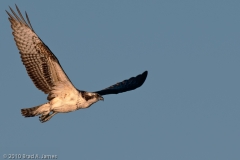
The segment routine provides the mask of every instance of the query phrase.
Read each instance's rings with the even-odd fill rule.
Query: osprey
[[[81,90],[76,89],[62,68],[57,58],[51,51],[37,35],[34,31],[27,14],[25,11],[27,21],[25,20],[16,4],[18,15],[15,13],[11,7],[9,7],[12,13],[12,14],[6,11],[9,16],[9,20],[11,24],[12,32],[23,63],[24,64],[28,74],[37,88],[42,91],[46,94],[48,94],[47,98],[48,102],[44,104],[34,107],[21,109],[21,114],[26,117],[31,117],[38,116],[41,123],[45,122],[49,120],[58,113],[65,113],[82,109],[90,107],[94,103],[100,100],[104,100],[103,95],[112,94],[116,94],[128,91],[133,90],[141,86],[144,82],[147,76],[148,72],[146,71],[139,75],[115,84],[109,87],[99,91],[93,92],[89,92]]]

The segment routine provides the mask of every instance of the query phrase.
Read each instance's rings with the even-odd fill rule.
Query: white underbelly
[[[75,111],[77,110],[77,106],[75,105],[61,105],[63,106],[59,106],[52,109],[52,111],[61,113],[65,113]]]
[[[57,97],[50,101],[51,109],[52,111],[64,113],[73,111],[77,110],[77,98],[74,96],[69,96],[64,98],[60,97]]]

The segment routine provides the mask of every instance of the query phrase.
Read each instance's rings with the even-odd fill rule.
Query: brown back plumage
[[[62,68],[57,58],[51,51],[36,34],[33,29],[27,14],[25,11],[27,23],[17,6],[16,7],[18,15],[13,11],[11,7],[10,8],[12,14],[6,11],[9,16],[9,20],[11,24],[11,28],[13,29],[13,33],[14,39],[18,48],[20,52],[22,61],[26,68],[28,74],[37,88],[41,90],[45,93],[49,93],[56,82],[63,81],[70,81],[70,80],[65,73]]]

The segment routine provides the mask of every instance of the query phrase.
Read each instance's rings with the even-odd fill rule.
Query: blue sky
[[[66,1],[61,0],[57,1],[0,1],[0,20],[1,24],[0,37],[1,56],[0,63],[0,91],[1,101],[0,124],[1,128],[0,139],[0,154],[50,154],[57,155],[59,159],[105,159],[141,159],[188,160],[216,159],[220,160],[233,159],[240,159],[240,128],[239,124],[240,118],[240,84],[240,62],[240,23],[239,19],[240,11],[240,1],[207,0],[197,1],[141,1]],[[139,89],[122,94],[105,96],[105,101],[97,103],[87,109],[65,114],[59,114],[46,123],[40,123],[37,118],[25,118],[21,116],[20,109],[36,106],[46,102],[46,95],[36,89],[26,72],[15,44],[5,10],[9,10],[8,6],[14,7],[15,2],[22,12],[27,11],[34,29],[37,34],[49,47],[58,58],[62,66],[76,87],[83,90],[93,91],[99,90],[148,70],[149,75],[144,85]]]

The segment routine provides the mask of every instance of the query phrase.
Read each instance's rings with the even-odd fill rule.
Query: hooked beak
[[[103,100],[105,99],[101,96],[99,96],[99,100],[105,101]]]

